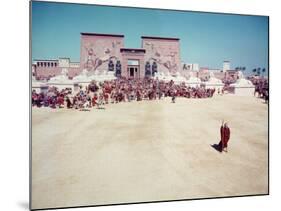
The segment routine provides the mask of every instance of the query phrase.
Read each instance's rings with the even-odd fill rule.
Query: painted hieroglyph
[[[145,61],[151,62],[154,61],[158,64],[158,71],[167,73],[168,72],[172,74],[174,74],[178,71],[180,70],[180,61],[179,44],[178,40],[171,40],[149,40],[143,39],[143,48],[146,50]]]
[[[86,69],[91,72],[96,71],[104,71],[108,69],[108,63],[111,59],[115,64],[118,60],[121,60],[120,50],[123,46],[123,40],[119,38],[111,37],[107,37],[91,36],[90,38],[88,37],[82,37],[81,56],[81,64],[80,64],[83,69]]]

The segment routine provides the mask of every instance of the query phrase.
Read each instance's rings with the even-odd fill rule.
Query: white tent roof
[[[243,74],[240,70],[238,73],[238,75],[239,79],[233,84],[232,84],[229,86],[236,87],[245,87],[243,88],[247,87],[251,87],[250,88],[254,87],[254,86],[250,80],[245,79]]]
[[[207,85],[224,85],[220,79],[210,76],[212,77],[206,82],[204,83]]]
[[[229,86],[236,87],[252,87],[250,88],[254,87],[254,86],[251,81],[247,80],[243,78],[239,79],[236,81],[237,82],[232,84]]]

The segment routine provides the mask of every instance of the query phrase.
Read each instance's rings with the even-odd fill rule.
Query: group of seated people
[[[71,89],[64,89],[60,91],[55,87],[51,87],[44,93],[38,93],[34,90],[32,93],[32,106],[58,108],[66,106],[68,108],[82,109],[94,107],[100,108],[104,104],[148,100],[153,100],[162,99],[166,97],[172,97],[174,102],[176,97],[195,98],[208,98],[213,96],[215,89],[207,89],[203,87],[199,87],[193,88],[186,85],[184,83],[177,85],[172,81],[168,82],[161,81],[149,78],[139,79],[133,79],[119,78],[115,80],[100,82],[101,83],[93,82],[87,86],[85,90],[80,89],[77,93],[73,93]]]

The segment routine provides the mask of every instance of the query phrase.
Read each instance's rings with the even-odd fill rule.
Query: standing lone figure
[[[230,127],[229,129],[228,125],[226,121],[225,124],[223,120],[222,123],[220,130],[221,138],[220,144],[219,142],[220,152],[224,151],[227,152],[228,142],[230,138]]]
[[[172,103],[175,103],[176,97],[176,92],[174,90],[172,93]]]

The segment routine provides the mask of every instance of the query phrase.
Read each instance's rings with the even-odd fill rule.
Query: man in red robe
[[[227,123],[225,123],[224,126],[224,141],[222,150],[224,150],[224,148],[226,149],[225,152],[227,152],[228,142],[230,138],[230,128],[229,128]]]
[[[227,152],[228,142],[230,138],[230,130],[227,123],[222,122],[221,129],[220,127],[221,140],[219,144],[219,148],[221,152],[225,150],[223,149],[227,149],[224,151]]]
[[[95,94],[92,99],[92,104],[93,108],[97,103],[97,99],[98,100],[97,94]]]

